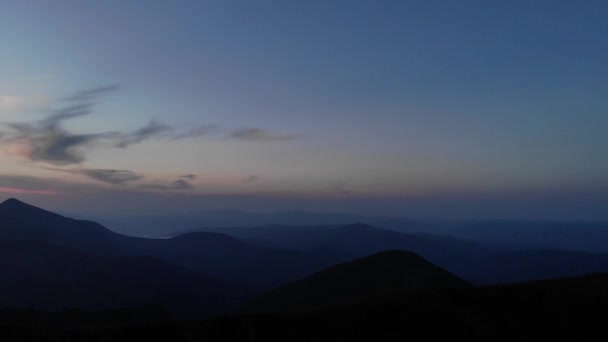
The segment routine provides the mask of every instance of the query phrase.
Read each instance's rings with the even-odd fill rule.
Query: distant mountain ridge
[[[474,261],[492,252],[483,244],[454,238],[446,236],[439,236],[426,233],[403,233],[375,227],[361,223],[345,225],[295,226],[272,225],[255,227],[216,228],[214,232],[222,232],[248,242],[273,248],[281,248],[309,252],[313,251],[327,255],[342,256],[341,261],[346,261],[357,258],[388,250],[404,250],[416,253],[436,264],[453,272],[457,271]]]
[[[187,231],[194,230],[200,227],[211,228],[244,227],[273,225],[296,226],[339,225],[347,225],[359,222],[401,232],[419,232],[440,233],[447,232],[451,227],[413,219],[375,216],[369,216],[345,213],[318,213],[302,211],[280,211],[267,213],[261,212],[249,212],[237,210],[216,210],[176,215],[163,215],[144,217],[131,217],[108,219],[101,220],[105,225],[122,234],[146,237],[159,237],[174,236]]]
[[[554,249],[596,253],[608,253],[608,222],[592,222],[540,221],[493,220],[464,225],[450,231],[449,234],[456,237],[465,239],[498,241],[508,243],[516,243],[536,249]]]
[[[57,246],[65,246],[101,256],[153,256],[191,269],[201,273],[235,282],[241,282],[265,289],[293,280],[334,263],[334,260],[302,252],[262,247],[247,243],[230,236],[214,233],[195,233],[171,239],[149,239],[126,236],[113,232],[94,222],[70,219],[35,207],[14,199],[10,199],[0,204],[0,241],[29,241],[34,240]],[[260,274],[267,275],[260,278]]]

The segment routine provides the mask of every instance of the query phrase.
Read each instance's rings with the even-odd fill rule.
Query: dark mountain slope
[[[150,257],[102,257],[66,247],[53,246],[38,242],[2,242],[0,246],[0,307],[28,307],[46,309],[76,308],[91,309],[117,308],[159,304],[175,313],[201,315],[221,312],[230,308],[250,296],[251,290],[202,275],[172,264]]]
[[[227,235],[215,233],[198,232],[181,235],[167,240],[155,240],[156,245],[150,253],[179,264],[201,272],[237,282],[243,283],[263,289],[269,289],[286,283],[315,272],[337,262],[335,258],[323,257],[310,253],[273,248],[262,247],[242,241]]]
[[[120,242],[132,239],[113,232],[94,222],[71,219],[30,205],[15,199],[9,199],[0,204],[0,241],[21,241],[40,240],[48,242],[49,244],[68,245],[102,255],[121,255]]]
[[[223,341],[307,342],[312,341],[423,341],[445,340],[486,341],[512,341],[524,338],[543,340],[595,340],[605,332],[605,317],[599,313],[603,312],[608,304],[608,274],[596,274],[584,277],[508,285],[442,290],[397,294],[305,313],[277,315],[245,315],[198,321],[167,321],[155,324],[134,325],[117,328],[82,329],[78,321],[68,320],[72,325],[64,328],[49,327],[33,319],[15,323],[11,318],[5,322],[0,321],[0,338],[9,341],[147,341],[151,340],[216,342]],[[30,313],[35,318],[40,314]],[[22,312],[21,317],[28,316]]]
[[[47,244],[63,247],[65,246],[101,256],[153,256],[212,276],[245,283],[263,289],[269,289],[309,274],[336,262],[335,259],[314,255],[310,253],[282,250],[266,247],[256,246],[222,234],[200,233],[188,234],[170,239],[149,239],[125,236],[113,232],[94,222],[70,219],[35,207],[14,199],[10,199],[0,204],[0,241],[42,241]]]
[[[403,251],[387,251],[350,262],[337,265],[292,283],[276,289],[254,300],[248,307],[253,310],[266,311],[281,311],[322,306],[338,302],[358,300],[382,294],[448,288],[463,288],[471,286],[467,282],[432,264],[414,253]]]

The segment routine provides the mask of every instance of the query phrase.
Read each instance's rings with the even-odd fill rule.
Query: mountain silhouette
[[[285,285],[255,299],[246,308],[255,311],[286,311],[324,306],[335,303],[359,300],[376,296],[404,292],[451,288],[465,288],[472,285],[424,259],[417,254],[405,251],[394,250],[378,253],[370,256],[334,266],[292,283]]]
[[[50,310],[58,310],[68,308],[97,309],[123,308],[159,304],[176,314],[190,314],[199,316],[224,311],[239,303],[253,292],[250,289],[206,276],[176,265],[151,257],[102,257],[67,247],[50,246],[42,242],[22,242],[0,243],[0,306],[9,307],[36,308]]]
[[[71,248],[96,255],[110,257],[149,256],[158,258],[210,276],[244,284],[266,290],[289,282],[335,263],[334,259],[300,251],[295,251],[259,246],[223,234],[213,233],[194,233],[167,239],[150,239],[126,236],[113,232],[97,223],[90,221],[72,219],[38,208],[14,199],[10,199],[0,204],[0,242],[20,242],[39,241],[49,245]]]
[[[279,248],[264,247],[240,240],[224,234],[203,232],[186,233],[170,239],[153,240],[156,244],[151,253],[165,259],[188,267],[206,274],[212,275],[235,282],[241,282],[262,289],[270,289],[314,272],[338,262],[335,258],[320,256],[316,254]]]
[[[70,246],[100,255],[121,255],[119,245],[130,238],[113,232],[97,223],[91,221],[77,220],[69,218],[50,212],[11,198],[0,204],[0,241],[28,241],[35,240],[63,246]]]
[[[215,228],[236,227],[245,227],[271,225],[298,226],[345,225],[359,222],[386,229],[404,232],[433,232],[438,233],[447,231],[452,228],[420,221],[403,218],[367,216],[345,213],[317,213],[302,211],[252,212],[236,210],[214,210],[210,211],[199,211],[174,215],[154,215],[138,216],[107,219],[102,222],[115,231],[128,235],[147,237],[163,237],[172,236],[184,233],[184,227],[211,227]]]
[[[496,251],[480,243],[456,239],[452,237],[435,235],[423,233],[403,233],[375,227],[366,224],[358,223],[345,225],[301,226],[287,226],[275,225],[250,227],[218,228],[213,231],[221,232],[252,243],[269,247],[296,250],[309,253],[320,254],[343,262],[388,250],[407,250],[418,254],[432,262],[455,273],[467,268],[472,262]]]

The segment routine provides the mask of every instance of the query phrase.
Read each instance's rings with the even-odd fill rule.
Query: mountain
[[[125,237],[113,232],[94,222],[71,219],[30,205],[12,198],[0,203],[0,241],[23,241],[38,240],[59,245],[69,245],[98,254],[107,255],[120,255],[119,243],[125,241]]]
[[[33,241],[27,242],[0,242],[0,306],[57,310],[67,308],[94,309],[109,309],[133,307],[158,304],[177,314],[204,315],[226,311],[250,296],[252,291],[245,287],[232,284],[197,273],[152,257],[102,257],[67,247],[61,247]]]
[[[244,283],[262,289],[270,289],[314,272],[338,262],[336,258],[329,257],[316,254],[279,248],[270,248],[249,243],[224,234],[203,232],[186,233],[170,239],[160,239],[152,240],[155,244],[151,249],[149,253],[198,271],[235,282]]]
[[[361,224],[338,226],[275,226],[220,228],[216,230],[250,242],[274,248],[283,248],[324,255],[342,261],[346,261],[387,250],[407,250],[419,254],[424,258],[458,276],[476,284],[493,284],[573,276],[595,272],[608,272],[608,264],[604,253],[587,253],[564,250],[544,249],[540,246],[530,247],[524,243],[520,244],[515,240],[507,242],[473,241],[451,237],[420,233],[402,233]],[[547,233],[545,239],[551,241],[550,233]]]
[[[563,222],[541,221],[486,221],[472,224],[467,224],[452,230],[449,234],[458,238],[473,240],[498,241],[508,243],[515,243],[526,246],[527,248],[565,250],[595,253],[608,253],[608,222]]]
[[[281,248],[319,254],[346,261],[388,250],[407,250],[418,254],[434,263],[455,273],[467,268],[469,264],[488,254],[496,252],[496,248],[489,248],[483,244],[454,238],[423,233],[402,233],[358,223],[349,225],[299,226],[282,226],[278,225],[251,227],[219,228],[215,230],[255,244],[275,248]]]
[[[43,210],[14,199],[10,199],[0,204],[0,241],[41,241],[49,245],[72,248],[100,256],[124,257],[129,256],[151,256],[186,267],[198,272],[233,282],[238,282],[262,289],[269,289],[312,273],[337,262],[332,258],[299,251],[291,251],[254,245],[223,234],[211,233],[194,233],[167,239],[150,239],[126,236],[111,231],[93,221],[76,220]]]
[[[494,254],[478,260],[463,272],[467,278],[479,284],[494,284],[518,282],[579,276],[592,273],[608,272],[608,254],[601,254],[553,250],[521,250]]]
[[[308,226],[323,225],[345,225],[359,222],[387,229],[404,232],[415,232],[444,233],[451,229],[451,225],[430,223],[406,218],[358,215],[347,213],[318,213],[303,211],[280,211],[267,213],[259,212],[251,212],[235,210],[215,210],[209,211],[186,213],[178,215],[157,215],[109,218],[102,221],[105,225],[115,231],[128,235],[146,237],[163,237],[172,236],[196,229],[198,227],[212,227],[216,228],[262,226],[267,225]]]
[[[256,299],[249,304],[248,308],[254,311],[287,311],[325,306],[329,304],[359,300],[375,296],[403,292],[418,291],[449,288],[464,288],[472,286],[465,281],[436,266],[414,253],[394,250],[378,253],[370,256],[334,266],[297,281],[278,288]]]

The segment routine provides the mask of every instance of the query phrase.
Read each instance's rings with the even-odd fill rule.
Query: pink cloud
[[[19,194],[29,194],[50,195],[62,195],[63,193],[58,191],[52,190],[41,190],[29,189],[25,189],[6,187],[0,187],[0,193]]]

